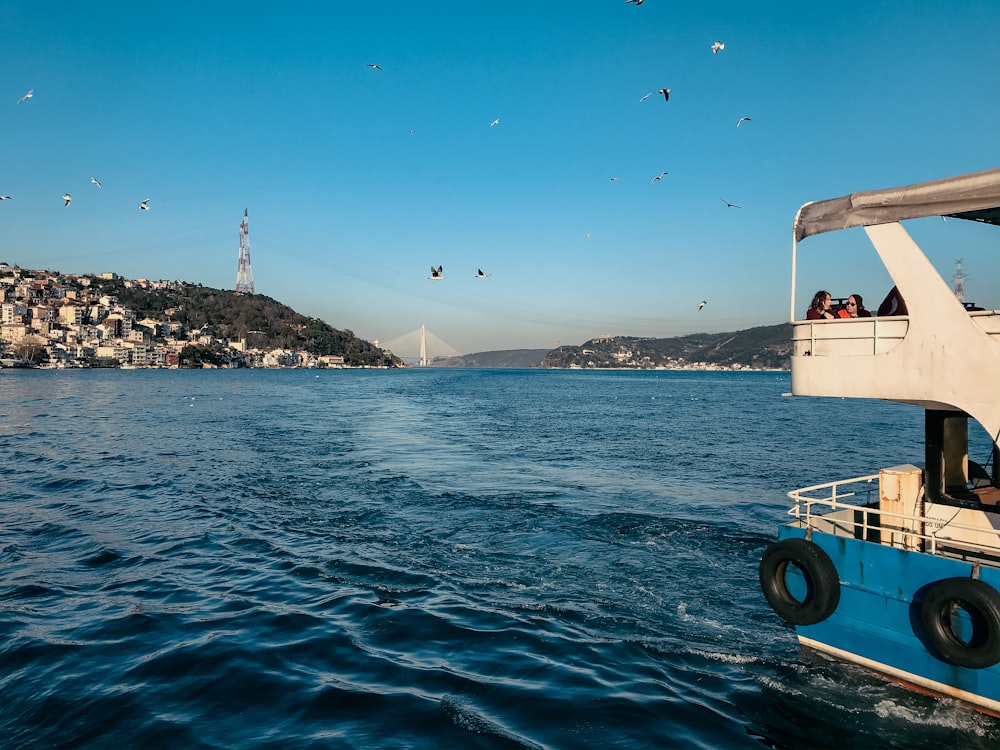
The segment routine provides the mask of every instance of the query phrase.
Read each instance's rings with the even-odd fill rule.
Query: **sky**
[[[579,344],[602,334],[665,337],[783,323],[789,319],[791,227],[802,203],[1000,166],[1000,0],[820,3],[647,0],[640,6],[620,0],[428,2],[96,2],[5,0],[0,6],[0,196],[0,261],[36,269],[188,281],[219,288],[235,289],[242,213],[247,208],[254,290],[368,340],[388,343],[422,327],[460,353]],[[816,288],[840,297],[859,292],[873,310],[892,284],[860,228],[807,239],[799,246],[795,309],[803,314]],[[1000,234],[992,227],[932,219],[908,226],[950,285],[961,258],[965,300],[1000,309]],[[431,267],[441,265],[444,280],[429,281]]]

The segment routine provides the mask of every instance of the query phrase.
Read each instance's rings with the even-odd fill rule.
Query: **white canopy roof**
[[[795,220],[794,231],[796,241],[815,234],[852,227],[874,225],[930,216],[949,216],[1000,225],[1000,167],[988,170],[895,188],[856,192],[843,197],[809,203],[801,207]]]

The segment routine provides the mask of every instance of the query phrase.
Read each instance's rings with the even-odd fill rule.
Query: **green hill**
[[[137,319],[148,318],[179,323],[191,331],[199,330],[218,339],[247,339],[250,346],[262,349],[284,348],[305,351],[315,355],[340,355],[348,366],[397,366],[402,363],[394,356],[355,336],[352,331],[336,329],[319,319],[301,315],[289,307],[265,295],[240,293],[178,281],[161,288],[146,288],[133,284],[126,284],[122,278],[88,277],[90,292],[116,297],[120,304],[135,311]]]
[[[613,368],[622,367],[683,367],[698,366],[741,367],[759,369],[788,369],[791,349],[791,325],[786,323],[724,333],[701,333],[671,338],[644,338],[621,336],[606,336],[593,339],[580,346],[563,346],[548,353],[541,362],[540,367]]]

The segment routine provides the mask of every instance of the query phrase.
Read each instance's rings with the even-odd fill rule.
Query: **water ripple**
[[[758,591],[756,563],[783,516],[785,490],[838,470],[833,457],[805,455],[793,435],[825,429],[832,443],[851,440],[857,415],[885,431],[902,412],[894,405],[783,399],[787,374],[602,373],[413,370],[402,372],[132,372],[14,373],[0,396],[0,449],[7,457],[0,540],[0,742],[4,747],[381,748],[803,747],[868,746],[891,736],[902,747],[996,747],[1000,725],[958,705],[909,693],[853,667],[800,654],[790,631],[774,617]],[[859,444],[856,459],[876,468],[883,458]],[[900,429],[920,438],[920,411]]]

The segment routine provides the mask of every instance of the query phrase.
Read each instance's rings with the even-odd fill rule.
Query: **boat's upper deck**
[[[792,257],[792,301],[793,349],[791,358],[792,394],[799,395],[875,398],[922,405],[927,408],[963,412],[975,418],[995,441],[1000,431],[1000,310],[967,310],[899,221],[930,216],[955,217],[993,224],[1000,224],[1000,168],[967,175],[895,189],[869,191],[803,206],[796,217]],[[834,320],[797,320],[795,314],[795,267],[798,241],[815,234],[856,226],[863,227],[906,305],[906,315]]]
[[[855,357],[872,356],[889,352],[903,341],[909,328],[909,316],[894,316],[829,320],[815,320],[793,321],[792,343],[792,356],[799,357],[815,356],[822,357]],[[993,339],[1000,339],[1000,310],[977,310],[968,313],[971,322]],[[824,364],[836,366],[835,360],[826,360]],[[845,362],[849,366],[855,363]]]

